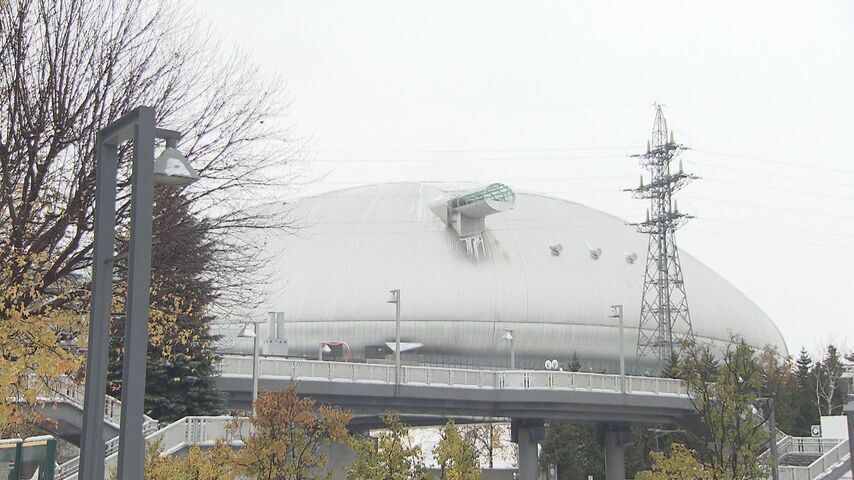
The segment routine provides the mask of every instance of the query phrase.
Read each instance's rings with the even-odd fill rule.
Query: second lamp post
[[[401,363],[400,358],[400,320],[401,298],[401,293],[400,289],[394,289],[389,292],[390,294],[387,303],[391,303],[395,304],[396,313],[395,318],[395,385],[399,384],[400,378],[400,367]]]

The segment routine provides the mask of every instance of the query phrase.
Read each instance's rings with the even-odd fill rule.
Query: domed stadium
[[[652,357],[637,363],[636,350],[648,237],[614,216],[573,202],[537,194],[516,192],[501,183],[485,187],[422,183],[391,183],[349,188],[297,201],[292,214],[305,225],[295,234],[275,233],[265,237],[271,283],[265,310],[271,313],[266,327],[261,329],[265,354],[359,361],[391,361],[395,339],[395,305],[388,303],[390,290],[400,289],[401,349],[403,363],[493,368],[510,367],[511,341],[517,368],[543,368],[545,360],[556,359],[564,366],[576,355],[586,369],[616,371],[619,357],[619,329],[609,307],[623,304],[626,361],[629,372],[651,368]],[[765,313],[725,279],[683,251],[681,258],[695,339],[723,346],[736,334],[757,349],[769,345],[786,355],[788,350],[778,329]]]

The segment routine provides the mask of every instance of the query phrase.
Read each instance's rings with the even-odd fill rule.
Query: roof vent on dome
[[[552,244],[549,246],[552,254],[555,256],[559,256],[562,252],[563,248],[562,244],[558,243],[556,244]]]
[[[453,228],[461,239],[467,242],[482,243],[482,233],[486,230],[485,217],[497,213],[503,212],[514,208],[516,196],[511,188],[503,184],[494,183],[482,188],[457,195],[431,205],[431,210],[442,219],[445,224]]]
[[[600,258],[602,254],[602,249],[600,248],[595,248],[597,249],[590,248],[590,250],[589,250],[591,258],[595,260]]]

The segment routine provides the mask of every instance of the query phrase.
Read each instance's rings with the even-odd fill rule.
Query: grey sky
[[[292,106],[287,119],[296,135],[311,140],[307,152],[315,174],[329,173],[325,180],[304,189],[303,193],[315,193],[362,183],[429,180],[504,182],[520,190],[544,192],[590,205],[631,221],[642,217],[646,204],[619,190],[636,186],[641,169],[627,154],[641,152],[653,124],[653,102],[661,102],[677,140],[694,147],[683,155],[686,168],[704,177],[681,192],[678,206],[698,216],[678,233],[680,247],[715,269],[747,294],[777,322],[793,353],[804,344],[811,351],[830,338],[841,344],[854,337],[854,324],[850,316],[854,257],[854,2],[586,2],[242,1],[199,1],[195,7],[221,31],[227,42],[250,52],[265,73],[279,73],[287,82]],[[686,286],[689,296],[704,294]]]

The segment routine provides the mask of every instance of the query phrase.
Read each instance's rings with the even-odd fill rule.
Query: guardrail
[[[404,385],[424,385],[463,388],[504,389],[589,390],[622,393],[621,379],[620,375],[536,370],[483,370],[419,366],[402,366],[400,383]],[[259,362],[260,368],[259,376],[270,377],[284,377],[292,380],[309,379],[346,382],[388,384],[393,385],[395,381],[395,369],[394,365],[323,361],[276,357],[262,357]],[[651,377],[626,376],[625,393],[637,394],[688,396],[684,382],[675,379]],[[224,355],[222,359],[221,371],[222,375],[252,375],[252,356]]]
[[[85,395],[84,386],[76,383],[66,378],[59,379],[59,381],[56,393],[61,397],[82,409]],[[121,415],[121,401],[109,395],[105,395],[104,416],[105,420],[110,422],[116,425],[120,425]],[[144,423],[154,423],[154,430],[157,430],[157,421],[144,414]]]
[[[792,442],[786,447],[790,449],[785,453],[822,453],[824,454],[808,466],[803,467],[797,466],[782,466],[778,468],[781,480],[814,480],[841,462],[846,461],[849,453],[847,440],[843,441],[836,440],[805,437],[791,438]],[[784,452],[780,452],[781,457]]]
[[[146,432],[146,443],[152,443],[160,440],[163,450],[162,455],[170,455],[178,452],[183,448],[194,445],[212,446],[219,438],[232,445],[243,445],[238,437],[231,433],[225,426],[235,418],[228,416],[195,416],[183,418],[161,429],[151,432]],[[76,479],[79,468],[79,456],[58,466],[55,475],[56,480],[67,480]],[[118,457],[118,436],[108,442],[107,454],[105,460],[107,473],[116,465]]]

